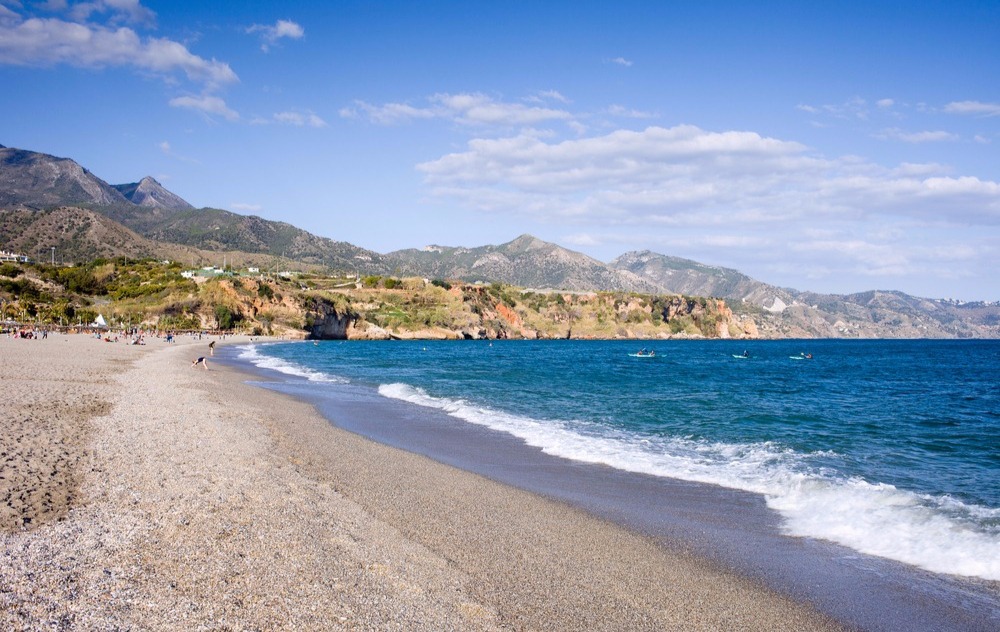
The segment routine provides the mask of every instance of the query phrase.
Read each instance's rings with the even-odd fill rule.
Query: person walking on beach
[[[209,343],[210,355],[214,357],[214,350],[216,342],[214,340]]]
[[[192,367],[196,367],[197,365],[201,364],[206,371],[207,369],[207,361],[205,357],[199,357],[192,363]]]

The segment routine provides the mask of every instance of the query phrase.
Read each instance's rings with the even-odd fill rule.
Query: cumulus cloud
[[[987,117],[1000,116],[1000,103],[987,103],[976,101],[961,101],[947,103],[943,109],[945,113],[982,116]]]
[[[274,25],[266,25],[254,24],[246,29],[246,33],[251,34],[258,34],[262,41],[261,48],[264,52],[268,52],[271,46],[279,42],[282,38],[293,39],[301,39],[305,33],[303,27],[293,21],[287,20],[277,20]]]
[[[552,141],[529,134],[494,139],[476,138],[463,150],[417,165],[434,194],[486,212],[529,215],[551,221],[568,218],[581,222],[612,222],[681,226],[732,224],[756,226],[790,222],[859,220],[881,214],[925,220],[1000,225],[1000,184],[972,177],[955,177],[932,165],[910,165],[897,171],[856,159],[829,159],[815,155],[801,144],[742,131],[710,132],[693,126],[650,127],[640,131],[619,130],[606,135],[572,140]]]
[[[221,97],[210,95],[203,95],[199,96],[186,96],[173,98],[169,102],[169,106],[194,110],[206,115],[219,116],[230,121],[237,121],[240,117],[238,113],[228,107],[225,101]]]
[[[208,89],[214,89],[238,81],[238,77],[228,64],[214,59],[206,59],[192,53],[183,44],[164,38],[143,38],[131,28],[122,26],[118,27],[68,21],[56,18],[23,18],[16,14],[12,17],[8,14],[0,22],[0,64],[45,67],[59,65],[93,68],[124,66],[164,76],[179,72]],[[119,2],[90,3],[110,7],[141,9],[138,3]]]
[[[631,67],[633,64],[633,62],[622,57],[617,57],[609,60],[612,64],[620,65],[626,67]]]

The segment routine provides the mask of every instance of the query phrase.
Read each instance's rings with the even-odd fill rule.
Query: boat
[[[752,356],[740,354],[732,354],[733,359],[734,358],[741,359],[748,359]]]
[[[654,358],[658,357],[654,352],[650,352],[646,353],[642,352],[635,353],[628,353],[629,357],[646,358]]]

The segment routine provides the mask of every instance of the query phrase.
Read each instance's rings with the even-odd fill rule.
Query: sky
[[[995,0],[814,2],[530,1],[397,2],[366,0],[261,2],[0,0],[0,144],[71,158],[110,184],[134,182],[149,174],[196,207],[212,207],[287,222],[313,233],[381,252],[436,244],[473,247],[507,242],[526,232],[606,262],[628,251],[646,250],[731,268],[780,287],[844,294],[881,288],[934,298],[1000,301],[1000,3]]]

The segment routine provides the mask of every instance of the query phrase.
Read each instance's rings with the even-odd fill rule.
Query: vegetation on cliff
[[[309,274],[280,276],[238,275],[227,269],[186,275],[180,263],[121,258],[97,259],[83,266],[64,267],[38,263],[7,263],[0,265],[0,319],[25,325],[87,326],[100,316],[112,327],[140,327],[164,330],[229,330],[296,337],[382,339],[393,338],[578,338],[755,337],[757,332],[752,319],[733,315],[723,300],[620,292],[568,292],[527,290],[504,284],[476,284],[378,276],[343,278]]]

